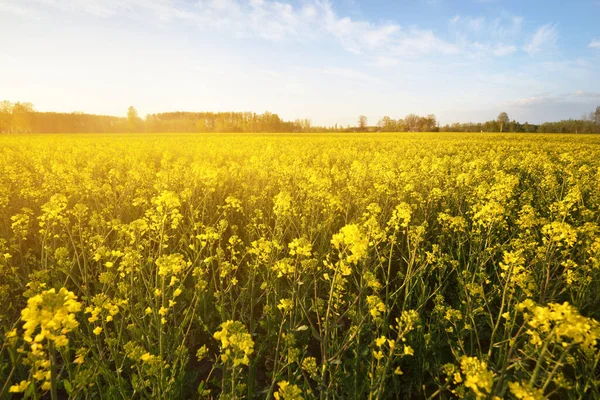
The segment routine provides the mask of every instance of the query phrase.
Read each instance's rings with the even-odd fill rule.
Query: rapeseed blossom
[[[254,351],[254,342],[251,337],[247,332],[246,328],[241,322],[229,320],[221,324],[221,330],[214,333],[213,337],[221,343],[221,358],[224,363],[232,363],[234,367],[242,365],[248,365],[249,361],[249,357]]]
[[[277,400],[303,400],[301,389],[296,385],[290,384],[286,381],[280,381],[278,384],[279,388],[277,392],[274,393],[274,398]]]

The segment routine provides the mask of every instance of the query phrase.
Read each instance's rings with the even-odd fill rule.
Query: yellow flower
[[[58,293],[53,289],[47,290],[38,295],[32,297],[28,299],[27,306],[21,313],[22,320],[24,321],[23,327],[24,331],[23,337],[25,341],[30,343],[34,341],[32,337],[39,327],[40,331],[35,336],[35,342],[39,343],[46,339],[54,341],[57,347],[62,347],[69,343],[65,335],[69,332],[78,327],[78,323],[75,319],[75,313],[81,311],[81,303],[76,301],[76,296],[65,288],[61,288]]]
[[[376,295],[371,295],[367,297],[367,305],[369,309],[369,312],[373,319],[377,320],[381,318],[382,313],[385,313],[387,309],[385,305],[380,298]]]
[[[249,365],[249,357],[254,351],[254,342],[250,334],[248,333],[246,328],[241,322],[229,320],[221,324],[221,330],[214,333],[214,338],[221,342],[221,358],[224,363],[232,360],[234,366],[245,365]]]
[[[94,334],[96,335],[100,335],[103,329],[102,327],[96,327],[93,331]]]
[[[377,347],[382,347],[385,343],[387,340],[388,339],[384,336],[380,336],[382,337],[376,339],[375,342]]]
[[[346,257],[345,259],[348,263],[355,264],[368,256],[368,252],[369,240],[361,231],[358,225],[354,224],[347,225],[340,229],[339,233],[333,235],[331,242],[332,245],[341,252],[346,253]]]
[[[307,257],[312,257],[312,245],[308,239],[304,238],[299,238],[293,240],[288,246],[290,255],[295,255]]]
[[[11,393],[21,393],[25,391],[29,387],[30,383],[30,381],[24,380],[18,384],[10,386],[9,391]]]
[[[208,352],[206,345],[203,345],[203,346],[199,348],[196,354],[197,359],[198,361],[202,361],[206,356],[206,355]]]
[[[318,372],[317,362],[315,357],[306,357],[302,362],[301,366],[303,370],[307,372],[311,377],[316,377]]]
[[[156,264],[158,267],[158,276],[175,275],[179,275],[186,267],[191,265],[191,263],[185,261],[183,255],[179,254],[172,254],[168,255],[164,255],[160,257],[156,260]]]
[[[292,311],[294,307],[294,303],[293,303],[292,299],[281,299],[277,307],[280,310],[284,313],[287,313]]]
[[[545,399],[544,393],[543,389],[529,388],[527,384],[523,385],[517,382],[509,382],[508,385],[511,392],[517,399],[524,400],[541,400]]]
[[[472,390],[477,399],[482,399],[487,397],[487,394],[491,393],[494,376],[492,372],[487,369],[487,363],[478,359],[477,357],[471,357],[463,356],[461,359],[461,370],[464,376],[464,385]]]
[[[277,382],[279,387],[278,391],[274,393],[274,398],[277,400],[302,400],[302,392],[300,388],[296,385],[290,384],[286,381]]]

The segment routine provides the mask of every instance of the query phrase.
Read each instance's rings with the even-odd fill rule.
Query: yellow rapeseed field
[[[0,136],[0,398],[144,399],[215,398],[333,399],[446,398],[491,399],[600,398],[600,136],[421,134],[273,135],[110,135]]]

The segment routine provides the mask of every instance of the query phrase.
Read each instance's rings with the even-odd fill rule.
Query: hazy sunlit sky
[[[0,0],[0,100],[31,101],[38,110],[77,111],[124,116],[129,105],[134,105],[141,115],[163,111],[273,111],[286,119],[311,118],[317,124],[355,124],[359,114],[367,115],[371,125],[384,115],[399,119],[409,113],[425,114],[434,113],[442,123],[495,118],[503,110],[513,119],[532,122],[578,117],[600,105],[600,0],[415,0],[409,1],[353,0]]]

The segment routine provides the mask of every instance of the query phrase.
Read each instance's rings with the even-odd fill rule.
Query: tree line
[[[429,115],[425,117],[410,114],[403,119],[395,120],[387,116],[379,120],[376,126],[369,127],[365,116],[359,117],[356,128],[360,131],[385,132],[404,132],[408,131],[419,132],[507,132],[530,133],[600,133],[600,105],[595,111],[584,115],[579,119],[562,120],[557,122],[546,122],[539,124],[522,123],[510,119],[507,113],[503,112],[494,120],[478,123],[471,122],[447,124],[442,126],[436,123],[436,115]]]
[[[313,126],[309,119],[298,119],[294,121],[285,121],[276,114],[269,112],[259,114],[251,112],[171,112],[151,114],[142,119],[134,107],[129,107],[126,117],[121,117],[80,113],[41,112],[34,110],[32,103],[12,103],[4,100],[0,105],[0,133],[100,133],[187,132],[303,132],[314,132],[329,129],[325,127]]]
[[[240,132],[391,132],[511,132],[534,133],[600,133],[600,105],[595,111],[585,115],[580,119],[574,119],[538,124],[521,123],[510,119],[504,111],[497,119],[481,123],[455,123],[441,126],[434,115],[421,116],[410,114],[398,120],[386,116],[380,119],[376,125],[369,125],[367,116],[360,116],[355,126],[346,125],[322,126],[315,125],[308,119],[299,119],[292,121],[285,121],[277,114],[268,111],[261,114],[250,112],[169,112],[150,114],[142,119],[134,107],[129,107],[126,117],[88,114],[79,112],[68,113],[36,111],[31,103],[2,101],[0,105],[0,133],[137,133],[150,132],[155,133],[168,132],[203,133]]]
[[[531,133],[577,133],[581,134],[588,133],[600,133],[600,105],[594,111],[588,114],[584,114],[580,119],[571,119],[554,122],[545,122],[541,124],[531,124],[527,122],[523,123],[514,120],[510,120],[506,113],[501,113],[496,120],[493,120],[482,123],[456,123],[449,125],[444,125],[438,129],[442,132],[508,132]]]

